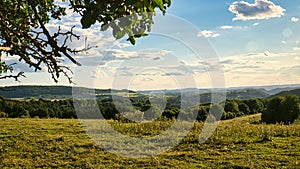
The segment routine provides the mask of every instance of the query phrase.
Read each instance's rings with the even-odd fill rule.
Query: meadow
[[[170,150],[160,155],[151,157],[141,158],[125,158],[111,153],[103,149],[91,140],[83,129],[78,120],[74,119],[56,119],[4,118],[0,119],[0,168],[300,168],[300,120],[291,125],[275,124],[260,124],[260,114],[248,116],[241,117],[230,120],[221,121],[212,137],[202,144],[198,142],[203,123],[199,122],[195,123],[193,130],[185,137],[181,143]],[[121,123],[114,121],[110,121],[110,124],[117,130],[124,134],[136,137],[151,136],[166,130],[172,123],[171,121],[159,122],[159,121],[141,125],[133,123]]]

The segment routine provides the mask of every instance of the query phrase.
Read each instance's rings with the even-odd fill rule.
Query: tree
[[[65,8],[60,5],[54,3],[54,0],[0,0],[0,79],[13,78],[17,81],[20,76],[24,76],[22,71],[16,75],[5,75],[13,70],[13,65],[9,65],[5,62],[1,60],[1,54],[6,54],[10,56],[18,56],[20,61],[24,61],[29,67],[33,67],[36,71],[41,70],[43,66],[46,66],[54,81],[57,82],[60,75],[63,74],[72,82],[70,75],[72,71],[61,62],[66,58],[75,64],[80,65],[72,56],[73,55],[89,49],[90,47],[82,49],[73,49],[66,45],[74,39],[79,39],[80,37],[74,33],[72,28],[68,31],[64,31],[58,26],[56,33],[51,33],[47,27],[50,20],[61,20],[62,16],[66,15]],[[101,24],[102,31],[112,28],[113,34],[116,39],[123,38],[126,34],[129,41],[135,45],[135,38],[146,36],[146,31],[151,31],[151,27],[156,8],[160,9],[165,14],[166,8],[171,5],[171,0],[61,0],[68,4],[73,11],[81,16],[81,24],[83,29],[89,28],[97,22]],[[61,41],[58,39],[64,39]]]
[[[180,112],[180,108],[175,106],[171,107],[170,107],[164,110],[162,114],[162,116],[166,117],[168,119],[177,118],[177,117]]]
[[[222,115],[225,113],[224,109],[220,104],[214,103],[211,105],[211,107],[209,111],[210,114],[211,112],[212,117],[214,117],[216,119],[221,119]]]
[[[298,117],[299,119],[300,111],[300,102],[297,96],[292,95],[288,95],[284,97],[280,97],[278,96],[270,100],[270,101],[267,107],[266,111],[263,112],[262,117],[262,122],[271,123],[279,123],[283,122],[284,124],[288,124],[293,123]]]
[[[204,106],[202,105],[197,107],[199,108],[194,110],[198,111],[197,112],[197,120],[200,121],[205,121],[208,115],[209,107],[208,106]]]
[[[260,99],[252,99],[248,100],[245,102],[249,108],[250,112],[250,114],[253,114],[262,113],[264,110],[265,109],[264,104]]]
[[[239,109],[244,115],[248,115],[250,112],[249,106],[242,101],[239,101],[238,105],[239,103]]]
[[[146,120],[150,120],[152,121],[158,118],[162,115],[163,110],[159,105],[155,104],[153,104],[149,110],[145,111],[144,116],[144,117]]]
[[[226,111],[224,112],[229,112],[238,113],[239,111],[239,106],[237,102],[233,100],[227,100],[225,104],[224,110]]]

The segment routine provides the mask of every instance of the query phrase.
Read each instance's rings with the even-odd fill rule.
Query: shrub
[[[116,119],[122,122],[142,122],[144,119],[144,112],[142,112],[138,110],[134,111],[136,112],[124,112],[120,114],[115,115],[115,119]]]
[[[232,119],[236,117],[236,113],[232,112],[224,112],[222,116],[221,120],[225,120]]]
[[[146,110],[144,113],[144,117],[147,121],[148,120],[152,121],[158,118],[162,115],[163,110],[157,105],[156,106],[155,104],[151,106],[150,109]]]
[[[205,121],[208,115],[209,107],[207,106],[199,106],[198,109],[193,110],[196,111],[197,111],[197,120],[200,121]]]
[[[8,117],[7,113],[3,112],[0,112],[0,118],[4,118]]]

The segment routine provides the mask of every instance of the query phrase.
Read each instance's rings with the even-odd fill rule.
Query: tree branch
[[[16,81],[20,82],[19,79],[21,77],[26,77],[24,74],[24,72],[20,72],[16,75],[10,75],[4,76],[0,76],[0,80],[3,79],[14,78],[15,80]]]

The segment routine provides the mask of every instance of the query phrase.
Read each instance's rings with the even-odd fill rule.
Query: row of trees
[[[143,96],[131,98],[130,103],[112,101],[112,99],[98,100],[97,104],[104,118],[109,119],[113,119],[120,116],[121,113],[139,111],[144,113],[144,118],[147,120],[152,120],[161,116],[167,119],[177,118],[178,114],[182,113],[189,117],[189,114],[196,115],[199,121],[205,120],[210,110],[213,105],[208,103],[184,109],[180,109],[180,102],[174,103],[172,99],[168,100],[166,104],[166,108],[163,108],[158,105],[150,103],[149,98]],[[42,100],[44,99],[26,101],[14,100],[8,100],[1,98],[0,101],[0,108],[1,116],[12,117],[35,117],[46,118],[50,117],[63,118],[77,118],[73,105],[73,100],[69,99],[65,100]],[[240,116],[245,115],[259,113],[263,111],[265,107],[265,101],[260,99],[253,99],[249,100],[228,100],[224,103],[225,105],[224,110],[221,105],[214,105],[222,108],[223,114],[222,119],[229,119]],[[96,118],[98,115],[92,112],[97,109],[92,109],[88,110],[81,110],[85,113],[82,117],[86,116],[88,118]],[[82,101],[79,104],[87,104]],[[85,105],[81,107],[86,107]]]
[[[43,100],[43,99],[27,101],[9,100],[0,98],[0,117],[9,117],[13,118],[18,117],[28,117],[51,118],[100,118],[100,111],[105,119],[114,119],[124,121],[135,121],[134,114],[139,114],[139,119],[142,118],[146,120],[165,119],[169,119],[178,118],[180,113],[181,114],[180,118],[186,120],[195,118],[199,121],[203,121],[207,119],[209,112],[216,116],[215,112],[222,112],[221,120],[232,119],[236,117],[253,114],[262,113],[262,121],[268,123],[284,122],[286,125],[293,122],[300,116],[300,102],[297,96],[276,97],[272,99],[260,99],[238,100],[226,100],[225,102],[218,104],[214,104],[208,103],[183,109],[181,109],[179,103],[174,103],[172,99],[168,100],[164,109],[158,105],[151,105],[150,101],[144,96],[134,98],[129,101],[131,103],[119,102],[115,102],[111,99],[101,100],[97,100],[97,104],[89,103],[89,100],[77,102],[78,107],[83,107],[82,111],[77,109],[77,115],[73,105],[73,100],[69,99],[65,100]]]
[[[253,114],[261,113],[266,109],[267,103],[267,99],[250,99],[248,100],[227,100],[223,103],[219,104],[208,104],[200,105],[198,109],[198,113],[197,120],[202,121],[206,119],[209,112],[214,113],[212,110],[214,109],[218,111],[223,111],[222,115],[221,120],[225,120],[232,119],[236,117]]]
[[[73,105],[72,100],[61,100],[53,101],[40,99],[38,100],[25,101],[15,100],[7,100],[0,97],[0,117],[8,117],[12,118],[21,117],[29,117],[50,118],[76,118],[76,113],[73,108]]]

